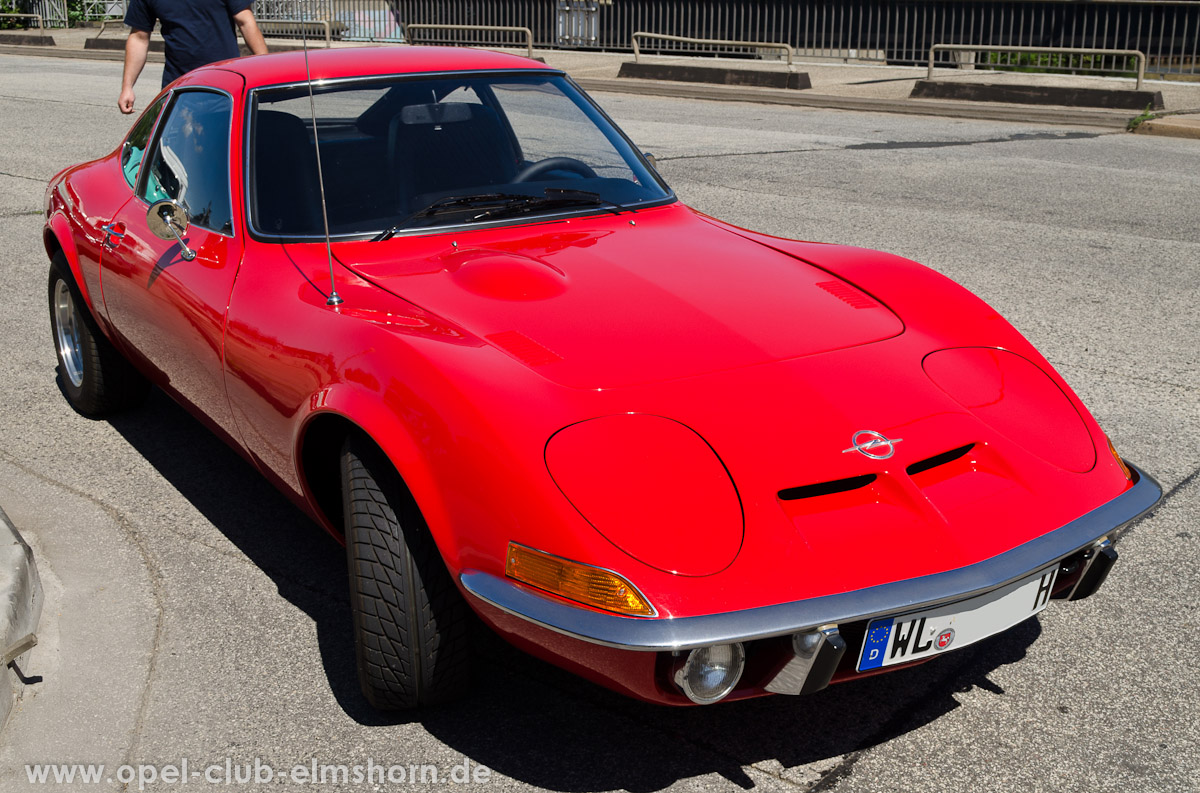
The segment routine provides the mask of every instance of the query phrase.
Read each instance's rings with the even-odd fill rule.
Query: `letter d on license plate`
[[[964,601],[920,612],[894,617],[873,620],[868,627],[857,669],[864,671],[917,660],[948,650],[969,645],[1000,632],[1036,614],[1047,606],[1059,569],[1056,564],[1003,588]]]

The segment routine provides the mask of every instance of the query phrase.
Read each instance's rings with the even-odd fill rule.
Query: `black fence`
[[[932,44],[979,44],[983,62],[988,62],[987,47],[1063,47],[1139,50],[1146,54],[1150,73],[1200,74],[1200,0],[1148,0],[1125,2],[1106,0],[1057,0],[993,2],[982,0],[942,0],[936,3],[913,0],[746,0],[257,0],[254,7],[260,19],[327,19],[335,23],[342,39],[405,42],[407,24],[528,27],[538,48],[630,50],[634,32],[662,33],[695,38],[787,43],[801,56],[906,64],[925,64]],[[424,27],[414,33],[413,42],[512,46],[519,41],[511,32],[433,30]],[[649,45],[664,53],[729,54],[761,57],[757,50],[660,42]],[[123,0],[104,3],[109,16],[123,7]],[[59,3],[63,0],[22,0],[27,5]],[[952,63],[952,53],[940,53],[939,58]]]

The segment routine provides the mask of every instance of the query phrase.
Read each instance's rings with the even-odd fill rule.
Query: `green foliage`
[[[1016,53],[997,51],[983,53],[980,63],[993,70],[1033,73],[1053,73],[1084,74],[1114,77],[1137,77],[1136,58],[1128,56],[1052,53]]]
[[[84,0],[66,0],[68,25],[72,25],[84,19]],[[37,12],[36,8],[31,10],[28,3],[22,3],[17,0],[0,0],[0,13],[24,13]],[[7,29],[25,29],[31,27],[32,21],[28,19],[17,19],[0,17],[0,30]]]
[[[0,30],[23,28],[28,24],[28,20],[8,18],[0,17]],[[22,13],[22,9],[17,6],[16,2],[8,2],[5,0],[0,0],[0,13]]]
[[[1141,114],[1127,121],[1126,129],[1130,132],[1135,132],[1139,126],[1145,122],[1159,117],[1159,114],[1153,113],[1149,104]]]

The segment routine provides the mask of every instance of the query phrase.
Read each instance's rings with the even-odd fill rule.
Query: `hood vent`
[[[785,501],[798,500],[856,490],[869,484],[877,478],[875,474],[867,474],[858,476],[809,485],[790,488],[779,491],[778,498]]]
[[[854,287],[842,281],[827,281],[816,283],[816,286],[856,309],[866,309],[879,307],[879,303]]]
[[[531,366],[539,366],[557,362],[563,360],[561,356],[518,331],[511,330],[487,335],[487,340],[511,355]]]
[[[951,462],[964,456],[976,445],[972,443],[942,453],[912,464],[906,468],[906,472],[910,477],[923,472]]]

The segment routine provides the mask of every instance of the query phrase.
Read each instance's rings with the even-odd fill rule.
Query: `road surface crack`
[[[1175,499],[1178,494],[1200,478],[1200,466],[1182,480],[1165,492],[1154,508],[1128,524],[1122,527],[1117,531],[1112,533],[1111,538],[1114,543],[1140,525],[1153,517]]]
[[[1110,133],[1064,132],[1066,133],[1018,133],[1008,136],[994,138],[940,141],[894,141],[853,144],[842,147],[843,150],[886,150],[909,149],[925,149],[1016,142],[1058,140],[1094,139]]]
[[[38,177],[33,177],[25,175],[0,171],[0,176],[6,176],[14,178],[38,182],[44,184],[48,180]]]
[[[165,596],[162,572],[138,530],[119,510],[92,495],[37,471],[12,458],[5,451],[0,451],[0,460],[47,484],[67,492],[94,505],[108,516],[130,540],[141,556],[149,574],[155,609],[155,628],[146,677],[138,707],[131,740],[123,761],[124,765],[132,764],[137,756],[150,703],[150,693],[156,673],[165,625]]]
[[[829,146],[831,147],[809,147],[805,148],[761,151],[741,152],[711,153],[669,156],[660,156],[656,158],[658,162],[664,162],[678,160],[701,159],[711,159],[732,157],[758,156],[829,151],[836,151],[841,150],[845,147]]]
[[[1056,141],[1097,138],[1111,133],[1096,133],[1076,132],[1048,133],[1020,133],[996,138],[929,141],[895,141],[856,143],[839,146],[823,146],[789,149],[745,152],[735,152],[663,156],[656,158],[660,162],[693,159],[710,159],[835,151],[922,149],[971,146],[975,145],[1033,141]]]
[[[84,102],[72,100],[61,100],[42,97],[31,97],[15,95],[8,95],[0,94],[0,99],[5,99],[19,101],[26,101],[40,104],[47,103],[61,104],[73,106],[85,106],[109,108],[110,104]]]

